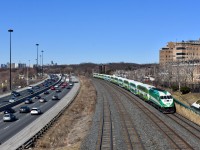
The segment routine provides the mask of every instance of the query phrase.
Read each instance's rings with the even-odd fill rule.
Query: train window
[[[167,96],[168,99],[172,99],[172,96]]]
[[[164,99],[164,96],[160,96],[161,99]]]

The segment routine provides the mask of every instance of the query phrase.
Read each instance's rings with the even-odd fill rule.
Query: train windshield
[[[172,96],[168,95],[170,96],[160,96],[161,99],[172,99]]]
[[[166,97],[169,99],[172,99],[172,96],[170,95]]]

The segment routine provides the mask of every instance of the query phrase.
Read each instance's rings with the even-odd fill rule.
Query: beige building
[[[159,63],[161,64],[165,64],[169,62],[175,62],[180,61],[182,62],[187,61],[200,60],[200,39],[198,40],[193,40],[178,42],[168,42],[168,44],[164,47],[160,49]]]

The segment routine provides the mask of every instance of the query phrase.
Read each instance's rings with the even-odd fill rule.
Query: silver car
[[[59,100],[59,99],[58,95],[54,95],[53,97],[52,95],[52,100]]]
[[[36,108],[32,108],[31,111],[31,115],[38,115],[42,113],[40,109],[35,107]]]
[[[9,121],[15,121],[16,120],[16,116],[10,113],[7,114],[6,113],[3,117],[3,120],[4,122]]]
[[[42,99],[39,99],[39,102],[44,103],[48,101],[44,98],[40,98]]]
[[[11,97],[11,99],[9,99],[9,102],[12,103],[16,102],[17,99],[15,97]]]

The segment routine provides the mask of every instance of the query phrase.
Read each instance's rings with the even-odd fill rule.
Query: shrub
[[[171,87],[173,92],[177,91],[179,89],[177,85],[172,85]]]
[[[181,87],[180,90],[182,93],[182,94],[186,94],[190,92],[190,88],[188,87]]]
[[[8,90],[7,87],[8,86],[4,86],[2,89],[2,92],[6,92]]]

